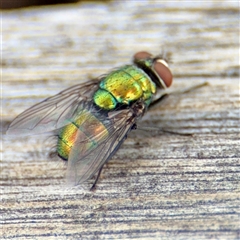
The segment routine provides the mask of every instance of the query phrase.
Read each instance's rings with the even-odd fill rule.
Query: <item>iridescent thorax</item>
[[[156,91],[156,85],[144,71],[136,66],[132,65],[127,65],[112,72],[107,75],[100,83],[99,87],[100,89],[96,91],[93,98],[96,105],[103,109],[108,110],[112,110],[116,108],[118,104],[124,104],[128,105],[132,102],[138,99],[142,98],[148,106],[150,100],[152,96]]]

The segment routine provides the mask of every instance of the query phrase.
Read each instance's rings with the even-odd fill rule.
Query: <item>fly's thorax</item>
[[[127,65],[114,71],[110,73],[100,82],[99,89],[94,93],[93,99],[96,105],[101,108],[105,110],[114,110],[118,104],[123,104],[128,105],[135,101],[139,99],[143,99],[148,104],[150,101],[152,96],[156,91],[156,85],[144,71],[136,66],[132,65]]]
[[[85,152],[93,148],[97,145],[99,141],[105,139],[108,135],[108,130],[101,121],[88,110],[83,110],[78,116],[67,125],[61,129],[58,135],[57,152],[60,157],[65,160],[68,160],[70,152],[75,144],[81,144],[82,152]]]

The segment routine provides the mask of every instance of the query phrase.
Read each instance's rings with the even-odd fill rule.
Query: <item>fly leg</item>
[[[149,107],[155,106],[156,105],[160,102],[167,98],[168,96],[173,95],[179,95],[183,94],[188,93],[202,87],[209,85],[208,82],[204,82],[190,87],[181,91],[177,91],[167,92],[163,93],[159,98],[154,100],[150,105]],[[191,136],[194,134],[184,133],[180,133],[167,130],[163,129],[157,129],[149,127],[141,127],[140,130],[154,130],[158,132],[162,132],[170,134],[186,136]]]
[[[157,99],[152,102],[149,107],[150,109],[153,106],[157,105],[158,103],[162,101],[167,97],[171,95],[179,95],[183,94],[188,93],[202,87],[209,85],[208,82],[205,82],[198,84],[190,87],[190,88],[185,89],[181,91],[175,91],[163,93],[163,95],[162,95]]]
[[[188,133],[184,133],[176,132],[168,130],[162,129],[164,128],[152,127],[148,127],[143,126],[136,128],[136,129],[144,131],[151,131],[155,133],[164,133],[176,135],[185,136],[191,136],[194,134]]]
[[[104,165],[102,165],[100,169],[94,182],[91,188],[90,187],[90,191],[94,191],[96,187],[96,185],[100,176]]]
[[[152,104],[149,105],[149,109],[150,108],[156,105],[160,102],[167,98],[170,94],[168,93],[164,93],[162,96],[150,103]]]
[[[112,156],[117,152],[119,148],[126,139],[127,137],[127,133],[121,140],[118,145],[112,153],[111,151],[111,153],[106,161],[107,163],[108,159],[111,159]],[[94,182],[91,188],[90,187],[90,191],[94,191],[96,187],[96,185],[101,174],[102,170],[104,166],[104,164],[103,164],[100,169]],[[134,123],[131,128],[132,129],[136,129],[137,127],[136,123],[135,125]]]

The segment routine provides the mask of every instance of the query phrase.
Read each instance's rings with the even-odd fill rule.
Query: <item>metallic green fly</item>
[[[57,155],[68,162],[67,171],[67,182],[75,185],[83,182],[91,178],[97,171],[98,174],[92,188],[94,188],[104,165],[116,152],[122,144],[131,130],[135,129],[139,120],[143,116],[147,109],[160,100],[155,96],[171,85],[172,81],[172,74],[168,67],[167,61],[160,56],[153,56],[147,52],[139,52],[134,55],[132,64],[120,67],[96,79],[69,88],[39,103],[28,109],[15,118],[7,130],[7,134],[24,135],[38,134],[53,131],[57,133]]]

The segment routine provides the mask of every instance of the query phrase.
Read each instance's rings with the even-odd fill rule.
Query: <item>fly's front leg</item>
[[[198,84],[182,90],[183,91],[177,91],[169,93],[169,95],[182,94],[188,93],[195,90],[209,85],[209,84],[208,82],[204,82],[199,84]]]
[[[154,101],[150,103],[149,108],[150,108],[156,105],[160,102],[167,98],[170,94],[168,93],[164,93],[164,94],[159,97],[159,98],[154,100]]]
[[[205,86],[209,85],[208,82],[204,82],[190,87],[186,89],[176,91],[168,92],[167,91],[160,96],[160,97],[156,99],[150,104],[150,108],[156,105],[161,102],[169,96],[174,95],[181,95],[187,93],[188,93],[195,90]],[[186,133],[181,133],[168,130],[158,128],[150,127],[142,127],[137,129],[141,130],[156,131],[160,133],[165,133],[177,135],[187,136],[191,136],[194,134]]]
[[[150,108],[156,105],[160,102],[167,98],[168,96],[173,95],[179,95],[188,93],[202,87],[210,85],[209,84],[208,82],[204,82],[199,84],[198,84],[182,90],[174,91],[171,92],[171,91],[163,93],[159,98],[154,100],[150,105],[149,108]]]

